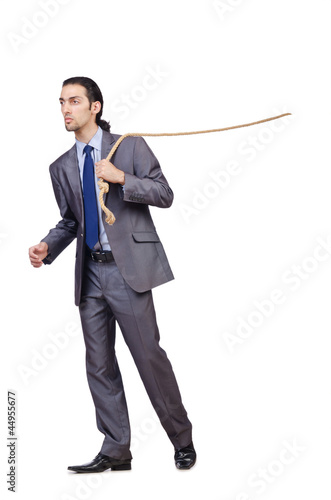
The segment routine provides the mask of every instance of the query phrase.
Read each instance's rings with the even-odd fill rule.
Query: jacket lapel
[[[105,159],[108,155],[109,154],[112,147],[115,142],[115,139],[111,133],[104,131],[103,130],[102,144],[102,148],[101,155],[102,159]]]
[[[65,168],[71,188],[79,204],[82,215],[84,213],[83,204],[83,199],[82,190],[79,171],[77,153],[75,144],[68,152],[68,157],[65,163]]]
[[[101,154],[101,158],[104,159],[107,157],[111,150],[111,149],[115,142],[115,138],[114,137],[111,133],[104,131],[103,130],[102,147]],[[109,197],[111,201],[112,194],[115,190],[116,192],[116,187],[113,183],[109,183],[109,192],[105,195],[104,202],[106,206],[107,205],[108,197]]]

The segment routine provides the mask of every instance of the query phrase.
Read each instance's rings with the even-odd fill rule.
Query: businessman
[[[125,138],[112,158],[112,163],[105,159],[119,136],[110,133],[109,124],[101,118],[103,109],[102,92],[94,81],[85,77],[75,77],[64,81],[59,101],[66,129],[75,133],[75,145],[50,165],[50,173],[55,196],[61,213],[61,220],[40,243],[31,247],[29,253],[31,264],[36,268],[52,263],[63,250],[76,238],[77,244],[75,271],[75,303],[79,308],[86,351],[87,379],[95,407],[97,427],[105,437],[100,451],[91,462],[75,466],[68,466],[69,470],[79,473],[101,472],[105,470],[130,470],[132,457],[130,450],[130,426],[124,390],[115,352],[115,325],[119,325],[153,406],[174,448],[175,465],[179,469],[189,469],[195,464],[196,454],[192,440],[192,426],[187,416],[173,370],[165,351],[161,348],[151,289],[173,279],[173,275],[150,214],[149,205],[167,209],[172,204],[173,194],[156,158],[144,140],[137,137]],[[104,215],[97,200],[99,191],[97,179],[102,178],[109,183],[109,192],[106,197],[106,205],[117,217],[112,227],[105,222]]]

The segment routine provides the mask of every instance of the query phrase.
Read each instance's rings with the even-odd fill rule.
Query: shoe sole
[[[108,470],[117,471],[122,471],[131,470],[131,463],[126,463],[122,464],[115,464],[102,470],[78,470],[68,467],[68,470],[74,472],[82,474],[85,473],[100,473],[104,472]]]

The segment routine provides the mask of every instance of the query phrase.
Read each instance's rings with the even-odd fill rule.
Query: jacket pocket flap
[[[136,232],[132,233],[133,239],[137,242],[158,242],[160,241],[158,236],[156,232],[148,231],[144,231],[140,232]]]

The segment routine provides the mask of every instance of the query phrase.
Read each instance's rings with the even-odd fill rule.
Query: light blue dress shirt
[[[99,242],[103,250],[110,250],[110,246],[104,227],[102,219],[102,210],[100,204],[98,200],[100,189],[97,183],[98,179],[95,174],[95,186],[97,202],[99,222]],[[90,141],[89,145],[93,147],[91,154],[94,163],[101,161],[102,130],[99,126],[96,133]],[[85,157],[86,156],[83,151],[86,144],[81,142],[76,139],[76,146],[80,176],[82,187],[83,185],[83,173]],[[96,245],[95,249],[98,249],[98,246]]]

